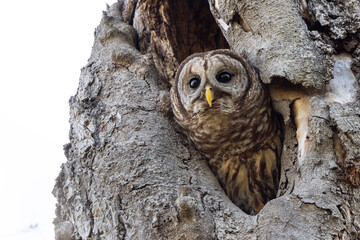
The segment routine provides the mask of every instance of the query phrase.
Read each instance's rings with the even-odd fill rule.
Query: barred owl
[[[280,156],[282,148],[281,132],[271,105],[269,95],[254,69],[248,64],[244,58],[228,50],[222,49],[208,52],[193,54],[183,61],[179,67],[170,93],[173,112],[176,121],[193,143],[195,147],[207,157],[210,168],[216,176],[227,195],[238,207],[248,214],[255,215],[260,211],[266,202],[276,197],[279,180],[280,162]]]

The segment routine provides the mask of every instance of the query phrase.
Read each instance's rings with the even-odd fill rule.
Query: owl
[[[282,148],[282,134],[275,114],[272,109],[269,95],[265,87],[260,80],[256,71],[247,62],[243,57],[229,50],[222,49],[207,52],[194,54],[185,59],[179,66],[170,94],[173,112],[176,121],[197,149],[203,153],[208,160],[209,165],[228,197],[240,208],[248,214],[255,215],[262,209],[266,202],[276,197],[277,188],[279,183],[280,159]]]

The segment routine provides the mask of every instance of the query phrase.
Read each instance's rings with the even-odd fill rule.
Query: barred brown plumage
[[[183,61],[179,67],[171,91],[171,97],[172,107],[176,121],[194,144],[196,148],[203,152],[209,160],[209,164],[229,198],[244,211],[249,214],[257,214],[268,200],[275,198],[279,182],[280,156],[282,149],[281,131],[278,126],[275,114],[272,109],[268,92],[261,82],[255,70],[248,64],[244,58],[228,50],[223,49],[192,55]]]

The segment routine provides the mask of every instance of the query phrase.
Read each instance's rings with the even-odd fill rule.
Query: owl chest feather
[[[266,202],[276,197],[276,194],[279,180],[280,162],[280,157],[282,148],[282,144],[280,132],[275,128],[269,126],[266,134],[262,132],[263,135],[258,135],[257,141],[251,138],[238,142],[234,141],[227,147],[223,147],[219,146],[218,150],[212,155],[208,155],[209,159],[209,164],[229,198],[244,211],[249,214],[257,214],[262,208]]]
[[[208,158],[210,167],[217,177],[224,190],[232,201],[242,209],[249,214],[254,214],[261,210],[265,203],[275,197],[279,179],[279,173],[281,145],[280,134],[270,108],[265,106],[252,114],[245,115],[240,112],[227,115],[209,114],[206,116],[201,116],[197,124],[193,124],[194,128],[190,129],[188,135],[195,144]]]
[[[249,214],[255,214],[259,212],[265,204],[268,201],[276,197],[276,195],[279,179],[280,156],[281,146],[280,138],[276,135],[274,142],[270,142],[261,149],[254,152],[250,151],[237,155],[228,155],[227,158],[215,158],[209,159],[209,164],[229,198],[244,211]]]
[[[210,158],[212,158],[221,153],[225,153],[234,155],[256,148],[260,148],[264,141],[271,133],[274,130],[272,121],[271,110],[268,106],[264,106],[255,112],[235,111],[231,113],[226,113],[214,111],[210,111],[202,115],[197,118],[193,118],[192,123],[188,129],[187,134],[194,143],[197,148],[203,152]]]

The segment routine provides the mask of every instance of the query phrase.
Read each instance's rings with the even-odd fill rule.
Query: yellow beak
[[[211,108],[212,106],[212,101],[214,98],[214,94],[212,90],[212,87],[210,85],[206,85],[205,89],[206,89],[205,95],[208,103]]]

